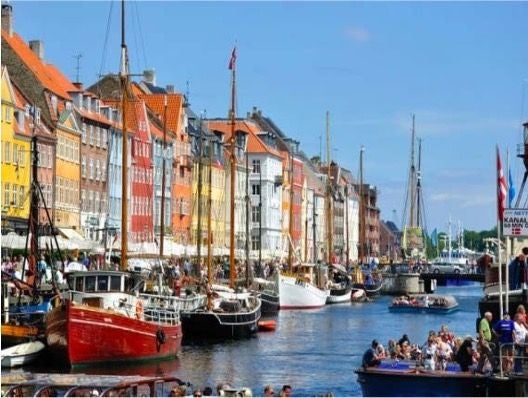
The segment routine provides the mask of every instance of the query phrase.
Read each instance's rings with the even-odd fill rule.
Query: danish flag
[[[501,160],[498,145],[496,150],[497,156],[497,200],[498,218],[501,223],[503,220],[505,206],[505,202],[507,193],[507,186],[505,177],[503,172]]]

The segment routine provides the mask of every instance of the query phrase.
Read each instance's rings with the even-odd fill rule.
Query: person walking
[[[514,370],[515,374],[523,374],[523,365],[524,353],[528,332],[522,321],[523,321],[521,313],[516,313],[514,320],[514,345],[515,349]]]
[[[495,359],[491,348],[492,334],[491,328],[492,314],[491,312],[485,312],[484,316],[479,323],[479,330],[478,351],[480,355],[478,364],[477,365],[477,372],[482,372],[484,368],[485,362],[487,359],[494,370],[496,367]]]

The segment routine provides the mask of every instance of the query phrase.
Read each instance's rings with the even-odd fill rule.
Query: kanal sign
[[[503,230],[503,235],[506,236],[520,237],[524,237],[528,236],[528,209],[504,209]]]

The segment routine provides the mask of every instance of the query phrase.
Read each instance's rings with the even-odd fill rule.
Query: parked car
[[[440,263],[433,264],[431,265],[431,269],[433,273],[461,273],[465,271],[463,266],[459,265],[460,264]]]

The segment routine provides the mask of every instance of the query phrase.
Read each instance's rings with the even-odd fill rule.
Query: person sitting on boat
[[[269,384],[264,387],[264,392],[263,396],[266,397],[273,397],[274,395],[274,391],[272,385]]]
[[[449,331],[448,327],[446,324],[442,324],[440,330],[437,335],[442,339],[443,342],[449,344],[450,348],[453,349],[454,339],[454,335],[453,333]]]
[[[398,344],[401,348],[405,342],[410,343],[410,341],[407,334],[403,334],[402,339],[401,337],[399,341],[398,340]]]
[[[398,351],[398,348],[395,340],[391,339],[389,339],[387,349],[388,356],[392,359],[396,359]]]
[[[460,365],[462,371],[466,372],[469,371],[469,366],[473,365],[473,356],[474,352],[472,344],[473,340],[471,336],[466,337],[457,351],[455,357],[456,362]]]
[[[376,349],[376,354],[379,359],[384,359],[387,357],[387,353],[384,347],[381,343],[378,343],[378,345]]]
[[[437,345],[434,337],[430,336],[427,341],[427,344],[423,347],[422,352],[422,359],[425,370],[435,370],[435,363],[437,351]]]
[[[292,391],[292,387],[289,385],[283,385],[283,386],[280,392],[280,397],[291,397]]]
[[[378,366],[381,362],[376,353],[377,348],[379,344],[377,340],[373,340],[369,349],[367,349],[363,355],[362,362],[362,366],[366,368],[367,367]]]

